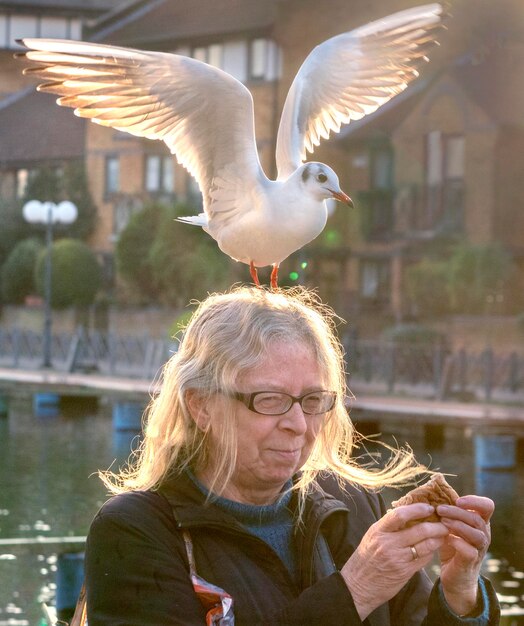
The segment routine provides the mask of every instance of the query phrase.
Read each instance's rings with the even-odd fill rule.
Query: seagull
[[[29,62],[23,73],[45,80],[36,90],[58,95],[57,104],[73,108],[76,116],[141,137],[162,141],[196,180],[203,195],[203,213],[180,218],[180,221],[202,227],[232,259],[248,264],[253,282],[260,285],[256,268],[271,266],[271,288],[278,288],[278,267],[283,260],[319,235],[325,227],[328,215],[326,200],[334,199],[351,206],[351,198],[341,190],[339,180],[332,168],[320,162],[306,162],[306,156],[341,126],[371,113],[405,89],[417,75],[443,23],[444,11],[440,4],[433,3],[401,11],[324,41],[308,55],[292,82],[283,107],[276,143],[276,180],[268,179],[260,164],[255,137],[253,97],[247,88],[231,75],[206,63],[181,55],[68,40],[25,38],[18,41],[27,49],[15,55]]]

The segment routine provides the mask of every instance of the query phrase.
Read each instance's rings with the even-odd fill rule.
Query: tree
[[[36,288],[34,279],[36,260],[39,254],[43,248],[43,244],[38,240],[34,238],[29,238],[21,241],[13,248],[2,268],[1,274],[2,296],[3,300],[10,303],[17,304],[23,303],[26,297],[36,292]]]
[[[456,247],[449,261],[449,275],[448,282],[453,310],[462,313],[480,314],[484,312],[488,296],[504,291],[512,278],[514,269],[511,256],[508,251],[498,244],[473,245],[466,242]]]
[[[192,298],[202,299],[210,291],[220,290],[225,287],[230,259],[220,251],[215,241],[200,228],[174,221],[178,217],[192,212],[186,205],[180,204],[174,207],[165,207],[149,256],[149,263],[159,295],[164,302],[176,306],[184,306]]]
[[[52,202],[57,203],[63,199],[61,196],[61,188],[59,170],[48,165],[43,165],[29,176],[28,182],[25,190],[23,202],[24,203],[30,200],[38,200],[41,202]]]
[[[158,290],[154,280],[149,255],[157,234],[158,225],[164,210],[162,206],[157,204],[151,204],[134,214],[120,236],[116,246],[115,252],[117,271],[124,281],[147,299],[154,299],[158,294]]]
[[[435,261],[427,259],[421,261],[407,268],[405,275],[406,281],[406,290],[413,307],[421,317],[436,317],[450,313],[450,303],[448,287],[449,266],[447,261]]]
[[[57,236],[63,234],[69,237],[84,239],[88,237],[94,230],[97,214],[96,207],[90,195],[84,163],[77,161],[71,161],[62,168],[58,168],[45,165],[39,168],[29,179],[22,203],[32,200],[58,203],[64,200],[72,201],[77,206],[78,216],[74,223],[67,226],[55,225],[55,232]]]
[[[63,199],[68,200],[74,203],[78,210],[78,216],[75,222],[68,227],[68,236],[77,237],[84,240],[92,234],[96,225],[97,215],[97,209],[90,193],[86,172],[84,164],[77,161],[72,161],[65,166],[63,180]]]
[[[29,236],[28,224],[24,220],[22,214],[22,206],[20,202],[9,202],[0,198],[0,266],[4,263],[11,251],[19,241]]]
[[[170,207],[154,204],[147,206],[141,211],[133,216],[121,235],[116,248],[117,269],[126,282],[133,287],[148,300],[158,300],[174,306],[182,306],[191,298],[202,298],[209,292],[225,287],[229,260],[218,248],[215,242],[199,228],[175,222],[176,217],[189,214],[193,210],[182,204]]]
[[[94,254],[88,246],[78,240],[64,238],[54,243],[51,250],[52,276],[51,303],[54,308],[65,308],[71,306],[86,307],[92,304],[102,283],[102,269]],[[42,250],[37,259],[35,274],[35,281],[40,294],[44,296],[44,287],[47,250]]]

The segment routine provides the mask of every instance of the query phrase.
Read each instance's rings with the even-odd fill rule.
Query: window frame
[[[120,170],[120,156],[117,154],[111,153],[113,154],[107,154],[104,159],[104,194],[106,198],[114,195],[120,193],[121,189]],[[110,182],[113,174],[110,170],[110,164],[115,162],[117,166],[116,177],[116,184],[114,187]]]

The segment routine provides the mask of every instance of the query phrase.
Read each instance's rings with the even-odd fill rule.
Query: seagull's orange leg
[[[271,286],[272,289],[278,289],[278,274],[279,264],[274,264],[273,267],[270,278]]]
[[[259,282],[257,270],[253,262],[254,261],[250,261],[250,272],[252,279],[256,286],[260,287],[260,282]]]

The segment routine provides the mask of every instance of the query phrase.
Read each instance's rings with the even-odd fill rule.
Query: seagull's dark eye
[[[317,176],[317,180],[321,183],[325,183],[327,180],[327,176],[324,174],[322,173]]]

